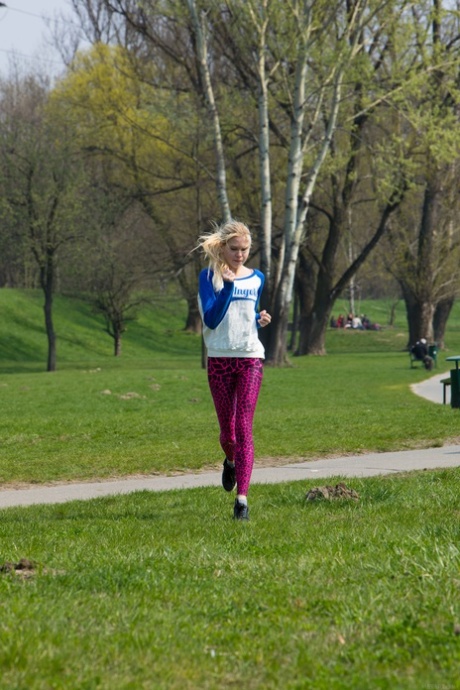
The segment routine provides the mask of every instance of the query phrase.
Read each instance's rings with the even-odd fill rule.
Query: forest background
[[[246,221],[254,232],[253,263],[266,273],[265,306],[273,315],[273,325],[264,335],[268,363],[285,364],[289,345],[297,355],[326,354],[325,334],[338,299],[346,295],[354,312],[356,297],[405,299],[409,345],[422,336],[443,346],[446,325],[459,289],[459,227],[458,216],[460,13],[458,2],[428,1],[360,0],[299,2],[295,0],[198,1],[69,0],[66,29],[54,37],[67,67],[60,77],[16,69],[0,83],[0,286],[42,289],[48,347],[47,370],[54,371],[57,361],[53,307],[55,294],[84,296],[103,317],[117,356],[121,351],[122,335],[137,306],[154,294],[180,294],[188,304],[184,329],[200,332],[196,300],[197,276],[204,263],[195,249],[198,235],[231,216]]]

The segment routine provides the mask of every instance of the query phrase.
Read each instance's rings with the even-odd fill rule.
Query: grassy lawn
[[[126,334],[122,358],[112,357],[112,343],[86,305],[58,298],[55,317],[58,336],[58,371],[50,374],[43,371],[46,355],[40,295],[4,290],[0,292],[0,308],[4,313],[5,328],[0,338],[0,448],[0,485],[21,482],[33,483],[195,470],[221,463],[217,423],[200,357],[200,337],[182,332],[183,307],[167,300],[143,312]],[[255,422],[256,453],[258,460],[322,457],[328,455],[402,449],[455,443],[459,436],[456,410],[427,402],[411,393],[409,385],[431,375],[422,368],[410,369],[405,347],[404,313],[395,327],[378,332],[329,331],[326,357],[292,358],[292,367],[280,369],[267,368]],[[456,315],[448,336],[449,351],[440,355],[438,372],[448,369],[444,355],[460,351],[460,318]],[[370,315],[385,311],[385,305],[374,303],[366,310]]]
[[[2,555],[13,561],[23,557],[34,558],[38,567],[29,579],[10,573],[0,574],[0,665],[3,688],[73,688],[181,690],[235,688],[272,690],[285,689],[385,688],[389,689],[460,688],[460,580],[459,471],[453,470],[349,481],[360,496],[358,501],[306,502],[304,498],[311,481],[252,487],[251,522],[245,525],[231,521],[231,498],[217,487],[159,494],[143,492],[123,497],[2,511],[0,535]]]
[[[460,688],[460,576],[459,469],[346,481],[360,496],[358,501],[305,502],[305,493],[319,481],[252,486],[250,523],[232,522],[232,498],[219,487],[125,496],[0,511],[0,563],[30,559],[36,564],[30,576],[0,571],[0,686],[13,689],[128,690],[220,690],[224,688],[310,690],[360,689],[417,690]],[[193,470],[221,464],[217,424],[200,358],[200,338],[183,333],[183,305],[165,300],[144,311],[125,335],[122,358],[113,358],[111,341],[84,304],[57,299],[58,372],[44,373],[46,355],[40,294],[0,290],[0,309],[4,324],[0,338],[0,486]],[[410,392],[410,384],[433,375],[422,368],[409,369],[404,314],[399,309],[395,326],[379,332],[328,332],[326,357],[293,358],[290,369],[267,369],[254,427],[258,461],[425,447],[459,442],[458,410],[425,401]],[[437,373],[449,370],[444,356],[460,353],[460,312],[452,317]],[[361,310],[384,325],[389,305],[377,302],[361,305]]]

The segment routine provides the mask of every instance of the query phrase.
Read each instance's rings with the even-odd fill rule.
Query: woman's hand
[[[261,327],[265,327],[271,323],[271,317],[266,310],[264,310],[260,312],[260,317],[258,321]]]
[[[234,282],[234,281],[236,277],[235,273],[228,267],[225,267],[222,271],[222,276],[224,281],[229,282]]]

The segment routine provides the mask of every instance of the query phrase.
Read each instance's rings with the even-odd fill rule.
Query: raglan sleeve
[[[260,302],[265,280],[265,278],[264,274],[257,270],[257,274],[260,280],[260,285],[258,289],[257,299],[256,306],[256,316],[255,314],[257,328],[261,328],[261,326],[259,322],[260,316]]]
[[[201,305],[203,321],[208,328],[215,329],[221,322],[224,318],[230,304],[234,288],[234,282],[224,282],[223,288],[219,292],[215,293],[212,283],[212,276],[206,269],[200,273],[199,280],[199,296]]]

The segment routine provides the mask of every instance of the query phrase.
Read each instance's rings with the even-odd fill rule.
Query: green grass
[[[196,360],[200,339],[182,331],[185,315],[185,305],[178,299],[156,297],[152,305],[143,307],[136,321],[128,323],[122,346],[122,361],[150,362],[162,367],[187,366],[187,362]],[[0,313],[2,320],[2,331],[0,335],[0,373],[43,372],[46,367],[47,347],[43,311],[43,296],[41,291],[0,289]],[[102,318],[94,314],[88,304],[79,300],[56,296],[54,300],[53,317],[57,338],[57,354],[58,370],[79,369],[91,366],[117,366],[116,359],[113,355],[113,341],[104,331],[104,322]]]
[[[217,422],[204,373],[197,364],[186,369],[141,368],[128,362],[119,367],[59,371],[51,375],[43,373],[10,374],[0,379],[0,442],[1,446],[0,482],[40,482],[143,473],[194,470],[214,464],[220,457]],[[269,457],[290,458],[310,458],[336,454],[435,446],[458,440],[457,411],[447,406],[435,405],[414,395],[409,384],[426,376],[424,370],[410,370],[405,355],[389,353],[384,356],[370,353],[352,357],[345,355],[299,360],[294,368],[280,370],[267,368],[254,426],[257,457],[262,461]]]
[[[254,486],[251,491],[251,520],[247,525],[231,521],[231,498],[218,488],[139,494],[90,501],[3,511],[0,526],[1,549],[4,560],[34,559],[38,564],[37,574],[26,580],[11,574],[0,574],[0,665],[3,688],[70,688],[182,690],[236,688],[269,690],[371,688],[411,690],[460,687],[460,598],[459,470],[356,480],[347,483],[360,493],[358,502],[305,502],[304,497],[312,482],[298,482],[272,486]]]
[[[159,493],[144,492],[83,502],[1,510],[0,563],[29,557],[38,564],[30,579],[0,571],[0,686],[17,690],[221,690],[225,688],[308,690],[410,690],[460,688],[460,528],[458,504],[460,469],[345,481],[360,494],[359,502],[304,502],[313,481],[251,487],[251,522],[244,524],[232,522],[232,499],[220,487]],[[58,335],[58,372],[45,373],[46,347],[42,321],[41,295],[0,289],[2,328],[0,335],[0,484],[3,489],[21,482],[38,483],[159,472],[163,473],[221,466],[217,424],[200,358],[200,338],[183,333],[184,304],[166,299],[143,311],[124,337],[122,358],[113,358],[111,341],[85,303],[57,298],[55,318]],[[255,422],[256,458],[309,458],[339,454],[427,447],[458,442],[458,411],[412,395],[409,385],[432,375],[421,368],[409,369],[404,314],[400,307],[394,327],[378,332],[328,331],[328,357],[292,358],[292,368],[267,369]],[[440,353],[438,373],[449,369],[443,356],[460,353],[460,309],[456,309],[449,324],[446,353]],[[385,323],[389,305],[378,301],[360,306],[372,319]]]
[[[184,312],[181,303],[166,301],[144,310],[125,336],[123,356],[113,357],[110,340],[85,304],[57,298],[56,329],[66,334],[63,345],[59,339],[58,371],[51,374],[43,371],[44,339],[39,295],[0,290],[0,305],[3,310],[5,328],[0,338],[1,367],[0,382],[0,450],[0,483],[56,481],[124,476],[130,474],[188,471],[216,465],[220,458],[217,422],[204,372],[200,364],[200,338],[182,331]],[[431,403],[412,394],[410,384],[431,375],[422,368],[410,369],[408,356],[403,350],[404,330],[402,326],[377,332],[329,331],[328,336],[328,356],[292,358],[292,367],[277,369],[267,367],[255,421],[256,458],[264,463],[271,458],[310,458],[339,454],[435,446],[458,441],[457,410]],[[449,335],[449,346],[460,348],[459,317],[454,318]],[[14,352],[23,353],[20,361],[5,358]],[[438,372],[446,364],[441,353]],[[15,351],[8,344],[12,340],[19,344]],[[377,305],[370,305],[369,313],[377,312]]]

